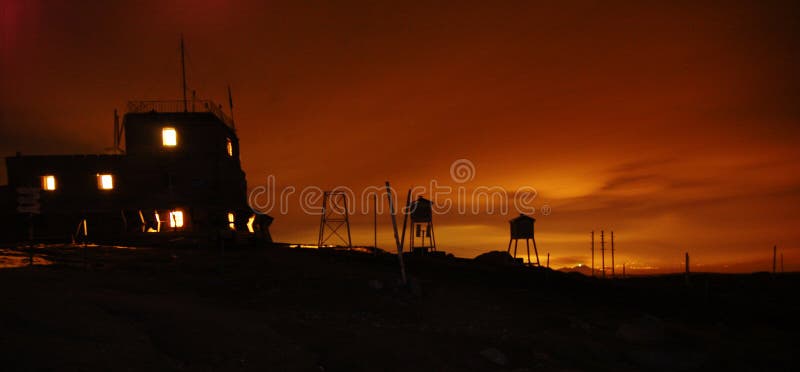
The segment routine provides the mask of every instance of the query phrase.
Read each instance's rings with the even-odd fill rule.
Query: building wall
[[[56,178],[56,191],[42,191],[41,205],[43,213],[34,220],[38,234],[70,236],[83,218],[87,219],[91,235],[116,236],[124,232],[141,231],[139,212],[145,217],[146,224],[155,227],[155,213],[165,222],[171,209],[183,211],[185,231],[198,230],[208,231],[228,227],[227,212],[235,212],[237,228],[242,230],[251,212],[247,203],[245,175],[240,164],[236,133],[210,113],[130,113],[125,115],[126,151],[125,155],[89,155],[15,156],[6,159],[11,193],[18,187],[42,187],[41,176],[53,174]],[[162,140],[162,130],[167,126],[177,131],[177,147],[164,147]],[[110,190],[98,190],[98,173],[111,173],[114,178],[114,188]],[[231,144],[232,155],[228,153],[228,140]]]

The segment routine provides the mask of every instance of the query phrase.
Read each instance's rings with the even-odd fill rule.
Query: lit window
[[[227,215],[229,224],[229,228],[232,230],[235,230],[235,217],[233,213],[229,212]]]
[[[56,183],[55,176],[51,175],[46,175],[42,177],[42,188],[45,190],[51,191],[56,190]]]
[[[254,228],[253,226],[255,218],[255,215],[250,215],[252,216],[248,219],[247,226],[249,232],[252,233],[254,232]]]
[[[184,223],[183,216],[183,212],[179,210],[174,210],[176,211],[172,211],[169,213],[170,219],[170,227],[173,228],[178,228],[183,227]]]
[[[226,143],[226,147],[227,153],[231,158],[233,155],[233,147],[232,142],[230,138],[228,138]]]
[[[173,147],[177,146],[177,133],[175,128],[168,127],[162,129],[162,140],[163,146],[168,147]]]
[[[158,211],[155,211],[156,227],[155,232],[160,232],[161,220]]]
[[[113,177],[111,174],[99,174],[97,175],[98,181],[98,188],[104,190],[110,190],[114,188]]]

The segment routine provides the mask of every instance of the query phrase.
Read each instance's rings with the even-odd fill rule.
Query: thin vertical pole
[[[114,125],[113,132],[114,130],[113,137],[113,150],[115,154],[118,154],[120,149],[119,143],[119,139],[118,135],[119,131],[119,118],[118,113],[116,109],[114,109]]]
[[[517,256],[517,250],[518,244],[518,240],[519,239],[515,240],[514,249],[514,257],[516,260]]]
[[[373,247],[375,248],[374,253],[377,253],[377,201],[377,194],[373,194],[373,204],[374,208],[373,212],[374,218],[374,243]]]
[[[405,268],[403,258],[403,251],[398,234],[394,205],[392,200],[390,183],[387,180],[385,183],[386,186],[387,196],[389,203],[390,211],[393,227],[394,237],[396,242],[397,252],[400,267],[402,283],[405,285],[407,283],[406,276]]]
[[[549,268],[550,266],[549,267],[550,257],[550,252],[547,252],[547,262],[546,267]]]
[[[404,216],[402,233],[400,239],[400,245],[401,251],[404,250],[406,227],[409,218],[408,214],[409,214],[408,208],[410,203],[411,193],[411,189],[409,189],[407,193],[406,206],[403,211]],[[410,245],[411,251],[413,251],[413,241],[414,237],[413,224],[409,228],[409,236],[411,240]]]
[[[528,261],[528,265],[530,266],[532,265],[530,257],[530,244],[528,239],[526,239],[526,248]]]
[[[230,84],[228,84],[228,91],[229,105],[229,109],[231,116],[231,121],[232,129],[236,130],[235,129],[234,109],[232,95]]]
[[[772,271],[774,275],[776,272],[776,252],[777,248],[775,245],[773,248],[773,266]]]
[[[623,270],[622,273],[622,278],[625,279],[626,275],[626,267],[625,263],[623,263],[622,270]]]
[[[689,253],[685,251],[685,281],[686,285],[689,285],[690,271],[690,260]]]
[[[183,98],[184,112],[188,112],[187,93],[186,73],[185,70],[184,41],[182,33],[181,35],[180,44],[181,60],[182,82]]]
[[[327,192],[324,192],[323,197],[323,202],[322,209],[319,232],[318,237],[318,247],[321,247],[324,237],[324,230],[326,222],[327,206],[327,200],[329,196]]]
[[[347,230],[348,242],[348,248],[352,248],[351,232],[349,220],[349,214],[348,203],[347,194],[345,193],[341,193],[343,194],[340,194],[344,201],[344,208],[345,222]]]
[[[612,229],[611,234],[611,249],[612,269],[612,278],[615,278],[615,255],[614,236],[614,232]]]
[[[606,274],[605,272],[604,257],[604,230],[601,230],[601,264],[602,278],[605,278]]]
[[[689,254],[687,251],[685,254],[685,274],[688,276],[690,273],[690,259]]]
[[[591,234],[591,267],[592,277],[596,276],[595,275],[595,261],[594,246],[595,248],[594,239],[594,232],[592,229]]]

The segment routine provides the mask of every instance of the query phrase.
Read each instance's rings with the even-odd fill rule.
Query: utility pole
[[[614,238],[614,232],[612,229],[611,234],[611,249],[612,269],[612,278],[615,278],[615,257]]]
[[[185,68],[185,58],[184,43],[183,34],[181,34],[180,44],[181,60],[182,81],[183,99],[184,112],[188,112],[187,93],[186,73]]]
[[[601,230],[601,263],[602,269],[601,267],[602,273],[602,278],[606,279],[605,278],[605,274],[604,255],[604,230]]]
[[[595,266],[594,241],[594,232],[592,229],[591,234],[591,267],[592,277],[596,276],[595,275]]]
[[[373,203],[374,209],[373,213],[374,217],[374,247],[374,253],[378,254],[377,253],[377,193],[373,195]]]
[[[547,256],[547,263],[546,267],[548,268],[550,267],[549,264],[550,258],[550,254],[548,251]]]
[[[777,247],[775,245],[773,248],[773,270],[772,268],[773,275],[776,274],[776,251]]]
[[[685,281],[687,285],[689,285],[690,269],[690,260],[689,253],[687,252],[685,252]]]

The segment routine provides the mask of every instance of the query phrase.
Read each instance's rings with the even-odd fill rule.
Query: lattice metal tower
[[[318,246],[322,246],[335,236],[345,244],[348,248],[352,247],[349,219],[348,202],[347,194],[342,191],[325,191],[323,197],[322,212],[321,216],[318,240]],[[342,227],[346,227],[347,238],[341,235],[339,231]]]

